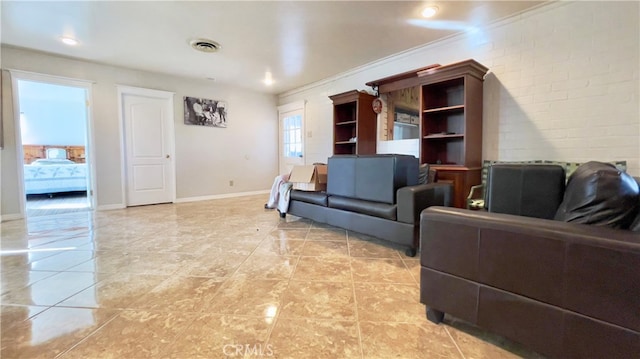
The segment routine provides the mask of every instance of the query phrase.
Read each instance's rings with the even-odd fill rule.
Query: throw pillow
[[[425,184],[429,183],[429,165],[427,164],[421,164],[419,167],[419,172],[418,183],[421,184]]]
[[[628,229],[634,219],[638,209],[640,190],[637,182],[628,174],[618,169],[613,164],[592,161],[581,165],[577,168],[568,180],[563,200],[557,211],[555,219],[560,221],[607,226],[614,228]]]

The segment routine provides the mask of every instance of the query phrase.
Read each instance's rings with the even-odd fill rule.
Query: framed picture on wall
[[[184,96],[184,121],[185,125],[192,125],[227,128],[227,107],[226,102],[200,98]]]

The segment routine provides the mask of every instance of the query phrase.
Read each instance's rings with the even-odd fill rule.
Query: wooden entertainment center
[[[425,163],[437,170],[438,181],[452,181],[453,189],[453,206],[461,208],[466,207],[466,199],[471,187],[481,182],[482,146],[483,79],[489,69],[472,59],[446,65],[436,64],[366,83],[381,94],[386,94],[396,91],[414,87],[418,88],[420,93],[419,148],[420,163]],[[334,148],[334,154],[345,153]]]

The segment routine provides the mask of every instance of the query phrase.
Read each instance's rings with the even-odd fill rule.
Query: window
[[[291,116],[285,116],[283,119],[283,153],[284,157],[295,157],[300,158],[303,156],[302,135],[302,117],[299,113]]]

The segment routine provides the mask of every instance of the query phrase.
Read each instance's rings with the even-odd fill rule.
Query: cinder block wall
[[[639,51],[638,2],[580,2],[547,9],[541,9],[533,16],[524,15],[512,22],[487,31],[492,49],[486,49],[483,62],[491,69],[492,74],[486,83],[484,149],[487,156],[502,159],[555,159],[581,162],[591,159],[630,161],[631,171],[640,174],[638,163],[640,152],[639,103],[638,99],[640,62]]]
[[[314,138],[307,142],[307,152],[313,153],[315,162],[331,155],[331,103],[325,96],[353,89],[372,90],[365,86],[365,82],[435,63],[445,64],[473,58],[491,69],[485,81],[484,98],[483,158],[494,160],[519,160],[542,159],[581,162],[589,160],[628,160],[630,173],[640,176],[640,115],[639,92],[640,2],[554,2],[483,28],[475,28],[470,24],[457,24],[461,33],[453,37],[378,61],[333,78],[281,95],[279,99],[280,104],[307,99],[307,128],[314,128]],[[419,141],[404,141],[378,144],[379,151],[418,154]]]

